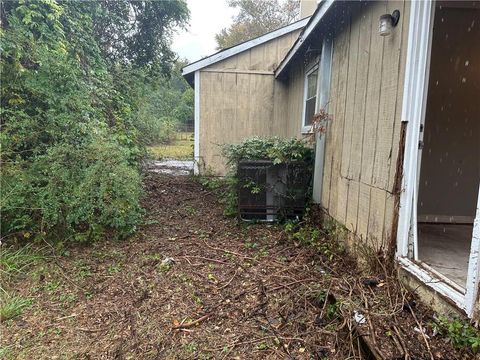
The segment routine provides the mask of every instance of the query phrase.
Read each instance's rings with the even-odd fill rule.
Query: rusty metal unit
[[[307,202],[310,198],[311,192],[312,169],[309,163],[297,161],[279,164],[275,164],[269,160],[245,160],[238,163],[237,171],[238,183],[237,187],[238,203],[238,215],[240,219],[247,221],[277,221],[300,218],[303,216]]]

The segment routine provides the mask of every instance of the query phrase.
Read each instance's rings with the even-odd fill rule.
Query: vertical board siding
[[[367,82],[367,88],[364,121],[364,128],[362,152],[361,156],[362,158],[361,181],[365,183],[371,183],[373,171],[376,147],[370,144],[375,144],[378,127],[379,109],[381,89],[383,74],[382,63],[384,52],[384,45],[385,37],[378,36],[378,23],[377,19],[382,15],[386,13],[386,4],[383,3],[371,10],[372,18],[370,31],[370,44],[368,70],[370,81]]]
[[[372,14],[373,10],[369,3],[361,3],[360,15],[355,17],[355,22],[352,26],[352,32],[359,33],[359,43],[356,69],[356,82],[353,106],[353,121],[350,151],[348,177],[358,181],[360,178],[360,173],[362,169],[362,159],[363,135],[365,131],[364,125],[367,89],[369,81],[374,81],[377,79],[369,78],[377,75],[371,73],[369,67],[371,31]]]
[[[400,131],[400,125],[401,99],[403,87],[403,72],[400,71],[400,65],[405,63],[405,59],[401,56],[406,56],[406,52],[402,50],[402,46],[406,46],[408,31],[407,23],[408,19],[404,4],[401,1],[387,2],[387,12],[397,9],[403,14],[396,29],[400,30],[391,34],[391,36],[385,38],[384,49],[384,56],[382,64],[382,72],[383,78],[380,91],[383,96],[383,100],[380,104],[379,109],[379,119],[376,140],[376,149],[374,163],[372,184],[378,187],[383,188],[392,189],[394,174],[390,174],[390,163],[396,164],[395,157],[398,150],[398,140],[393,144],[392,138],[398,139],[399,131],[394,138],[394,130]],[[393,118],[391,114],[396,114]]]
[[[200,70],[200,133],[199,156],[203,173],[210,173],[224,175],[227,170],[221,152],[223,144],[238,143],[247,138],[254,136],[283,136],[287,135],[286,126],[287,92],[284,84],[275,81],[273,71],[284,57],[298,36],[300,29],[257,46]],[[273,72],[260,74],[253,71]]]
[[[332,77],[331,90],[332,98],[330,110],[332,120],[327,132],[325,169],[324,174],[324,187],[322,198],[328,213],[375,248],[383,249],[392,233],[394,206],[393,186],[401,120],[401,107],[408,27],[408,16],[409,4],[403,1],[379,1],[350,4],[344,12],[345,22],[336,25],[333,44]],[[391,12],[399,8],[402,18],[389,37],[381,37],[378,33],[378,20],[380,15]]]
[[[342,146],[341,171],[342,176],[350,178],[349,177],[350,160],[352,136],[354,129],[353,119],[354,119],[354,107],[356,91],[356,79],[358,51],[360,34],[358,24],[358,22],[361,20],[357,18],[352,20],[352,14],[359,14],[360,7],[360,3],[355,3],[352,7],[350,14],[349,12],[350,24],[348,46],[348,59],[347,80],[345,84],[347,91],[345,104],[345,108],[338,111],[344,111],[344,121],[343,142],[344,143],[338,146]],[[341,70],[334,67],[332,71],[339,71]]]
[[[337,204],[337,186],[336,179],[340,177],[344,148],[343,143],[345,136],[345,111],[347,100],[347,87],[349,71],[350,41],[351,32],[350,9],[344,15],[346,20],[339,24],[339,28],[335,30],[333,44],[332,77],[332,87],[331,91],[333,105],[329,108],[332,115],[326,138],[326,145],[325,156],[327,160],[324,173],[324,192],[329,196],[325,202],[328,204],[328,210],[332,215],[336,214]]]

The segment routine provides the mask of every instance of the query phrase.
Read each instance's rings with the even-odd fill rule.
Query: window
[[[306,132],[310,131],[312,123],[313,117],[316,111],[317,92],[318,74],[318,65],[316,65],[306,73],[305,80],[304,106],[302,127],[302,131]]]

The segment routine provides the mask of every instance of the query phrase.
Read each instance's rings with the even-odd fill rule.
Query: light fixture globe
[[[392,14],[385,14],[380,16],[379,21],[379,34],[382,36],[386,36],[390,35],[392,30],[398,23],[400,16],[400,12],[399,10],[395,10]]]

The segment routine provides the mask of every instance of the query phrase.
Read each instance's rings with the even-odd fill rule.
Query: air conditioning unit
[[[278,221],[303,217],[307,203],[311,196],[312,169],[309,163],[298,161],[276,164],[269,160],[243,160],[238,163],[237,174],[238,215],[244,221]]]

